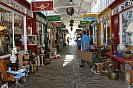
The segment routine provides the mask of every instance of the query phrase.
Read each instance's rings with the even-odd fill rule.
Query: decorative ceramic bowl
[[[126,59],[129,59],[133,57],[133,54],[122,54],[122,57]]]

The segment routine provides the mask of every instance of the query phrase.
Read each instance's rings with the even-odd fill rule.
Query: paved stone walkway
[[[37,72],[33,75],[34,74],[30,74],[30,76],[27,81],[28,85],[28,86],[24,88],[133,88],[133,86],[129,85],[124,85],[124,73],[120,71],[119,80],[109,80],[108,78],[104,78],[97,74],[95,74],[89,70],[91,69],[89,67],[86,63],[86,67],[81,68],[79,67],[80,61],[80,60],[76,58],[76,53],[77,47],[75,42],[72,42],[69,46],[65,46],[63,52],[57,52],[61,54],[62,58],[60,59],[52,59],[50,64],[40,67],[39,68],[38,72]]]

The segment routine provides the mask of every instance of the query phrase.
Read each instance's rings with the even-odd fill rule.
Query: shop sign
[[[61,19],[60,15],[56,15],[52,16],[47,16],[47,21],[61,21]]]
[[[78,28],[88,28],[90,26],[88,25],[78,25]]]
[[[97,20],[97,18],[91,17],[85,17],[87,18],[83,18],[83,20]]]
[[[25,13],[25,11],[24,7],[19,4],[16,2],[12,0],[0,0],[0,2],[1,2],[13,8],[18,10],[23,13]]]
[[[133,5],[133,0],[126,0],[126,1],[114,9],[112,11],[112,15],[113,15],[129,7]]]
[[[64,26],[57,26],[57,28],[66,28],[66,25],[62,25]]]
[[[119,12],[118,6],[117,8],[113,9],[112,11],[112,15],[113,15]]]
[[[97,14],[85,14],[84,13],[83,18],[89,17],[92,17],[97,18]]]
[[[121,11],[131,6],[132,6],[133,2],[133,0],[127,0],[119,6],[120,10]]]
[[[12,0],[0,0],[0,2],[1,2],[17,10],[21,12],[30,16],[31,18],[32,16],[32,12],[30,10],[26,9],[24,8],[26,7],[24,7],[18,3]],[[25,12],[25,10],[27,10],[26,13]]]
[[[107,13],[107,14],[100,18],[99,20],[100,22],[108,18],[109,16],[110,18],[110,13]]]
[[[90,25],[90,21],[80,21],[80,25]]]
[[[53,10],[54,6],[53,1],[32,1],[31,4],[31,11],[36,12],[42,11],[46,11]]]
[[[76,29],[76,31],[82,31],[82,29]]]
[[[97,20],[97,14],[84,14],[83,16],[83,20]]]
[[[64,26],[64,23],[62,22],[54,22],[53,25],[56,26]]]
[[[31,11],[27,9],[27,13],[26,14],[31,17],[32,17],[32,12]]]
[[[68,32],[68,29],[61,29],[61,31],[65,31]]]

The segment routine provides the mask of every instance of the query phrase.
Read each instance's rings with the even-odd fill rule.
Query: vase
[[[15,46],[13,47],[14,53],[17,53],[17,47]]]
[[[15,54],[14,55],[14,50],[12,50],[12,56],[11,54],[10,59],[11,63],[16,63],[17,58]]]

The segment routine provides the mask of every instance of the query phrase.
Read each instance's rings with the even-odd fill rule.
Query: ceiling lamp
[[[73,1],[71,0],[69,1],[69,5],[72,5],[73,3]]]
[[[74,15],[74,11],[73,7],[69,7],[68,9],[67,7],[67,14],[71,16],[72,16],[73,13]]]
[[[70,23],[74,23],[74,20],[72,19],[71,18]]]
[[[73,24],[71,22],[69,26],[73,26]]]
[[[73,29],[71,26],[70,30],[72,31]]]

